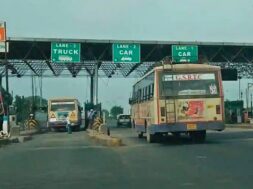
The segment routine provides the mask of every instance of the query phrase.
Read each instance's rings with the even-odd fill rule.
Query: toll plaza
[[[0,53],[0,76],[5,78],[6,83],[1,85],[5,85],[8,91],[8,78],[13,76],[17,80],[27,77],[66,77],[81,78],[85,76],[90,78],[90,97],[84,106],[86,117],[89,110],[94,109],[100,113],[102,104],[99,103],[98,94],[99,93],[98,82],[98,77],[111,78],[140,78],[155,67],[167,63],[171,64],[173,62],[180,63],[203,64],[217,65],[222,68],[222,79],[226,81],[234,81],[243,78],[252,78],[253,44],[237,43],[176,42],[156,41],[131,41],[64,39],[18,38],[8,38],[4,46],[5,53]],[[42,162],[53,154],[55,159],[61,160],[62,157],[74,157],[73,162],[81,162],[80,165],[85,164],[82,162],[88,162],[82,169],[94,170],[94,164],[90,164],[90,159],[95,160],[97,165],[101,166],[101,162],[112,162],[114,159],[118,167],[122,167],[128,161],[134,158],[139,158],[145,159],[143,152],[154,159],[148,161],[149,165],[153,165],[156,157],[156,162],[160,162],[162,157],[166,157],[165,164],[161,164],[158,173],[169,162],[167,157],[176,159],[177,163],[179,157],[182,162],[193,153],[193,159],[202,160],[195,162],[200,162],[206,160],[207,156],[212,158],[214,151],[224,152],[224,147],[231,150],[228,152],[235,155],[235,149],[231,147],[231,143],[236,146],[246,140],[253,137],[252,131],[241,131],[246,128],[240,128],[239,132],[229,130],[217,135],[210,133],[208,141],[200,146],[197,143],[195,153],[189,145],[177,145],[180,144],[192,144],[192,141],[182,138],[175,142],[175,138],[178,139],[177,135],[174,136],[166,135],[167,142],[160,144],[154,144],[150,145],[144,144],[143,140],[137,141],[132,135],[132,128],[109,130],[104,124],[100,117],[94,120],[95,129],[88,129],[87,132],[68,132],[72,135],[67,136],[62,133],[50,133],[34,136],[38,139],[20,147],[32,152],[44,151],[37,158],[46,157],[40,160]],[[12,126],[11,133],[15,133],[18,137],[19,142],[30,140],[37,132],[27,132],[24,137],[18,127]],[[242,104],[240,108],[234,107],[230,108],[227,112],[229,118],[231,118],[231,122],[235,122],[236,118],[232,111],[239,111],[237,120],[242,120],[241,114]],[[138,162],[135,166],[139,172],[139,159],[135,161],[127,163],[125,175],[129,172],[129,166],[134,162]],[[6,129],[9,123],[7,118],[11,111],[6,111],[3,121]],[[215,156],[222,154],[223,158],[218,166],[222,166],[223,160],[231,158],[230,154],[220,153]],[[186,124],[190,131],[195,133],[196,124]],[[45,165],[55,166],[55,162],[50,161],[46,161]],[[210,108],[216,108],[216,112],[221,110],[219,106],[210,105]],[[37,123],[30,119],[27,124],[36,125]],[[209,146],[211,146],[216,149],[206,153]],[[178,151],[183,150],[184,155],[178,156]],[[9,143],[9,138],[5,138],[0,140]],[[103,173],[113,169],[105,167]],[[98,155],[89,156],[95,151],[98,151]],[[246,149],[247,151],[239,151],[246,154],[251,149]],[[195,103],[195,106],[202,106],[201,103]],[[122,147],[120,151],[118,148],[111,149],[111,147]],[[169,169],[165,168],[163,173],[167,173]],[[76,155],[70,155],[80,149]],[[43,118],[37,122],[40,123],[45,120]],[[89,138],[93,139],[97,143],[91,142]],[[12,118],[9,122],[15,125]],[[139,139],[146,136],[138,135]],[[250,162],[250,157],[244,161]],[[193,160],[190,160],[187,165],[191,164]],[[174,148],[167,148],[172,144]],[[150,140],[147,134],[145,139]],[[199,155],[200,152],[208,155]],[[40,117],[46,117],[42,113]],[[55,171],[60,167],[54,167]],[[8,42],[8,53],[6,46]],[[178,166],[172,169],[177,170]],[[91,174],[84,171],[84,174]],[[115,158],[115,154],[120,157]],[[247,128],[252,129],[251,125]],[[248,86],[248,95],[250,86]],[[87,119],[84,124],[87,125]],[[112,154],[109,157],[108,152]],[[240,90],[238,95],[241,96]],[[57,152],[62,149],[61,153]],[[50,154],[46,154],[49,150]],[[68,158],[65,162],[69,162]],[[216,175],[221,171],[217,171]],[[49,166],[46,171],[50,169]]]
[[[1,77],[6,77],[6,88],[8,92],[8,77],[16,77],[20,79],[27,76],[52,77],[76,77],[89,76],[90,80],[90,96],[89,103],[98,104],[98,77],[117,78],[140,78],[160,62],[165,57],[171,61],[180,62],[207,63],[211,65],[216,65],[221,66],[223,75],[223,80],[237,80],[238,77],[243,78],[252,78],[253,64],[252,65],[253,55],[253,44],[249,43],[196,42],[170,41],[139,41],[117,40],[69,39],[45,38],[28,38],[8,37],[5,42],[8,47],[6,53],[0,53],[0,71]]]
[[[238,75],[244,78],[252,78],[253,43],[230,43],[208,42],[194,42],[172,41],[148,41],[100,40],[78,39],[23,38],[14,38],[10,37],[6,40],[10,49],[6,56],[6,62],[4,53],[0,54],[1,65],[0,69],[1,77],[6,75],[5,65],[8,70],[8,76],[18,78],[30,75],[48,77],[63,77],[70,76],[74,77],[83,76],[89,76],[91,80],[91,89],[94,89],[94,79],[97,73],[101,77],[117,78],[118,77],[140,77],[155,66],[157,62],[161,60],[165,57],[172,57],[182,62],[192,61],[197,62],[204,62],[213,65],[218,65],[224,69],[237,69]],[[187,57],[192,57],[193,59],[189,61]],[[91,101],[93,101],[93,95],[91,95]]]

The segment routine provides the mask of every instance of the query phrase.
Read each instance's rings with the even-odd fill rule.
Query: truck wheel
[[[76,132],[80,131],[80,126],[76,126],[75,128],[74,126],[74,131],[78,131]]]
[[[206,131],[205,130],[203,131],[196,131],[190,132],[190,136],[193,141],[193,142],[198,143],[204,143],[206,138]]]

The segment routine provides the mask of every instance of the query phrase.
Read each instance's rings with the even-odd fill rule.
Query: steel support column
[[[95,68],[95,79],[94,77],[95,81],[95,85],[93,86],[95,86],[94,91],[95,94],[94,103],[96,106],[98,103],[98,71],[99,67],[101,64],[99,66],[99,63],[96,63]]]
[[[93,103],[94,101],[94,92],[93,94],[94,90],[94,76],[92,73],[90,76],[90,103]]]
[[[4,56],[5,62],[5,70],[6,86],[6,91],[8,95],[9,93],[9,86],[8,71],[8,66],[7,51],[7,42],[5,39],[5,52]],[[7,116],[7,122],[8,132],[10,131],[9,120],[9,104],[7,104],[5,115]],[[5,37],[7,33],[6,30],[6,22],[4,22],[5,33]]]

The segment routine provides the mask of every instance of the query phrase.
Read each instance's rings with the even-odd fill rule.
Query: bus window
[[[141,99],[143,102],[145,99],[145,88],[140,89],[142,90],[142,94]]]
[[[139,89],[138,92],[138,102],[141,102],[141,89]]]
[[[211,96],[218,95],[219,93],[219,86],[216,77],[214,73],[201,73],[181,74],[177,74],[173,75],[173,80],[170,73],[162,73],[161,77],[160,78],[160,92],[161,96],[196,96],[200,95]]]
[[[145,88],[142,88],[142,101],[146,100],[145,99]]]
[[[151,84],[151,93],[150,94],[152,99],[154,92],[154,84],[155,83]]]
[[[147,91],[147,99],[149,99],[149,94],[150,94],[149,90],[149,86],[146,87]]]
[[[150,86],[151,85],[147,86],[147,99],[150,99]]]
[[[145,87],[145,100],[149,99],[148,98],[148,87]]]
[[[151,89],[149,84],[148,89],[148,94],[147,98],[150,99],[150,95]]]
[[[67,103],[67,102],[65,103],[52,103],[51,106],[51,111],[71,111],[75,110],[75,105],[73,101],[73,103],[71,102]]]

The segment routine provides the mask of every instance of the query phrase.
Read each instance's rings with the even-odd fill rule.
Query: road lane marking
[[[47,146],[43,146],[45,147],[39,147],[29,148],[28,150],[34,151],[43,150],[66,150],[71,149],[69,150],[76,149],[98,149],[109,148],[105,146],[57,146],[53,147]]]
[[[206,159],[208,157],[206,156],[199,155],[195,157],[198,159]]]

